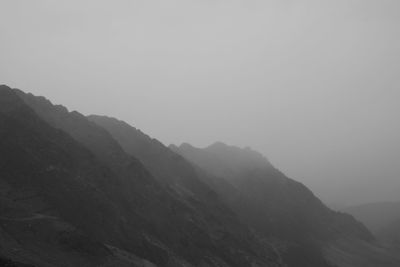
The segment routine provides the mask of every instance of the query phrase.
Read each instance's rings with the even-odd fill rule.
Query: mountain
[[[258,241],[236,218],[233,213],[208,190],[207,196],[180,188],[167,187],[156,180],[139,160],[125,153],[108,132],[77,112],[69,112],[65,107],[52,105],[48,100],[2,86],[0,90],[1,97],[0,150],[0,163],[1,200],[0,218],[2,225],[0,236],[0,257],[40,266],[155,266],[251,266],[280,266],[275,252]],[[202,185],[204,191],[209,187]],[[213,201],[214,207],[208,206]]]
[[[148,136],[137,129],[123,122],[116,119],[103,116],[97,116],[91,115],[89,119],[105,129],[115,138],[126,152],[138,158],[158,179],[164,183],[174,186],[186,180],[201,180],[205,182],[209,182],[205,173],[200,170],[195,168],[190,162],[158,141]],[[309,252],[306,250],[302,251],[300,244],[295,246],[290,246],[294,254],[299,254],[296,258],[292,260],[294,265],[299,266],[300,258],[308,258],[314,264],[321,266],[327,265],[317,251],[313,249]],[[218,180],[222,184],[221,189],[227,191],[236,189],[230,188],[228,183],[223,184],[224,180]],[[262,164],[256,158],[250,158],[248,164]],[[223,201],[226,195],[219,194],[219,196]],[[270,231],[276,231],[270,227],[265,227]],[[291,258],[292,256],[283,255],[283,258]],[[278,235],[278,239],[282,239],[282,235]],[[291,230],[288,226],[284,231]],[[247,225],[247,220],[242,222]]]
[[[130,262],[115,256],[109,246],[123,239],[117,228],[124,218],[120,216],[120,209],[101,189],[101,184],[113,180],[113,173],[98,163],[90,152],[63,132],[53,128],[42,120],[8,87],[0,86],[0,93],[0,241],[0,256],[8,264],[19,266],[19,262],[37,266],[97,266],[102,264],[106,266],[133,266]]]
[[[353,215],[357,219],[365,224],[373,233],[377,234],[385,228],[396,221],[400,220],[400,202],[378,202],[374,203],[370,203],[344,208],[343,211]]]
[[[278,252],[283,261],[290,266],[330,266],[325,257],[322,242],[346,237],[360,243],[353,245],[363,247],[360,253],[362,257],[374,247],[373,238],[366,228],[354,220],[351,216],[329,210],[304,186],[286,177],[272,166],[261,154],[249,149],[244,150],[218,143],[211,146],[206,150],[219,157],[195,154],[204,160],[205,165],[198,164],[192,159],[183,154],[176,146],[165,147],[162,143],[124,122],[110,117],[91,115],[89,119],[105,129],[115,138],[126,152],[138,158],[149,170],[159,180],[166,184],[177,184],[182,177],[196,177],[210,186],[218,195],[239,217],[243,223],[254,229],[259,237],[273,246]],[[269,180],[263,181],[258,193],[262,197],[275,194],[274,201],[269,202],[264,199],[253,199],[242,192],[238,189],[247,179],[264,180],[264,170],[268,172]],[[335,248],[329,251],[340,251],[348,257],[350,262],[354,263],[354,258],[348,248],[332,242],[328,245]],[[271,211],[261,220],[260,215],[265,211],[266,205],[270,206]],[[383,252],[375,252],[377,258],[375,262],[380,262]],[[310,225],[300,223],[298,219],[304,219]],[[386,261],[383,266],[395,266]],[[330,258],[336,258],[337,254],[331,253]],[[194,148],[185,143],[182,147]],[[364,267],[365,261],[357,264]],[[254,192],[248,194],[255,198]]]
[[[88,119],[108,131],[119,144],[126,153],[140,160],[143,164],[153,175],[160,183],[166,186],[175,188],[175,190],[183,189],[197,196],[213,205],[218,204],[217,195],[210,188],[197,177],[194,167],[185,159],[180,155],[174,152],[157,140],[150,137],[144,133],[122,121],[104,116],[90,115]]]
[[[370,203],[346,208],[344,211],[352,215],[367,226],[379,239],[388,244],[393,245],[400,252],[400,202],[377,202],[375,203]]]
[[[285,176],[260,154],[248,148],[242,149],[217,143],[205,149],[197,149],[187,144],[167,147],[139,130],[119,120],[102,116],[86,116],[59,105],[53,105],[48,99],[0,85],[0,264],[14,266],[58,267],[87,266],[123,267],[127,266],[156,267],[296,267],[399,266],[400,260],[383,247],[379,247],[369,231],[349,215],[330,210],[303,185]]]
[[[351,235],[370,242],[373,238],[365,228],[347,215],[330,210],[303,185],[287,177],[273,166],[268,160],[259,153],[248,148],[242,149],[218,142],[204,149],[199,149],[185,143],[179,147],[171,147],[176,151],[201,168],[213,175],[224,179],[235,187],[238,192],[238,198],[233,205],[244,220],[266,235],[284,235],[291,239],[303,239],[307,237],[323,240],[335,237],[339,234]]]
[[[313,195],[311,191],[302,184],[287,177],[273,166],[263,155],[249,148],[239,148],[218,142],[210,146],[202,149],[193,147],[189,144],[183,144],[179,146],[171,145],[170,148],[183,156],[201,169],[208,173],[208,181],[218,179],[218,181],[222,179],[236,189],[236,193],[229,189],[229,195],[224,197],[226,189],[221,189],[222,182],[218,182],[216,187],[212,182],[208,184],[222,195],[228,205],[236,212],[241,220],[269,239],[279,239],[291,243],[298,244],[303,250],[290,251],[286,254],[288,262],[304,262],[304,266],[316,266],[299,256],[299,251],[302,256],[308,253],[314,255],[319,252],[332,263],[341,266],[395,266],[399,260],[389,252],[381,249],[369,231],[351,216],[344,213],[332,211]]]

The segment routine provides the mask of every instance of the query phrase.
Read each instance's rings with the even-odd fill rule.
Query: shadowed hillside
[[[98,253],[107,258],[94,257],[95,262],[87,261],[87,266],[97,266],[108,260],[107,256],[128,261],[146,259],[160,266],[253,266],[273,266],[277,264],[275,253],[258,242],[245,227],[241,225],[224,205],[215,201],[213,208],[201,199],[185,191],[173,190],[158,183],[138,160],[126,154],[105,130],[90,122],[83,116],[76,112],[70,113],[64,108],[52,104],[43,98],[38,98],[15,91],[3,86],[1,90],[2,140],[1,158],[2,157],[1,181],[6,184],[3,188],[10,188],[3,193],[9,203],[15,203],[14,199],[9,199],[13,192],[23,191],[21,199],[33,199],[22,203],[23,211],[19,214],[19,208],[6,204],[1,215],[7,220],[12,219],[7,224],[12,229],[4,228],[5,234],[20,240],[19,234],[25,233],[17,227],[37,227],[32,224],[24,225],[31,220],[42,223],[36,226],[54,228],[54,237],[49,238],[41,231],[35,230],[40,236],[32,236],[29,231],[23,238],[24,247],[20,249],[25,252],[33,250],[40,255],[45,253],[50,257],[46,262],[56,262],[67,261],[66,266],[78,266],[65,260],[70,256],[57,256],[58,250],[48,248],[53,244],[59,244],[57,237],[69,232],[62,241],[84,254],[79,260],[87,260],[85,255]],[[37,240],[42,240],[47,247],[39,250],[32,243]],[[33,262],[45,267],[38,259],[26,256]],[[65,254],[62,246],[58,249]],[[16,93],[25,100],[19,99]]]
[[[276,238],[299,244],[301,249],[289,250],[284,253],[289,261],[296,262],[303,262],[302,256],[322,252],[324,258],[339,266],[364,266],[368,263],[372,266],[390,266],[398,264],[398,259],[390,252],[380,249],[374,238],[366,228],[351,216],[347,214],[330,210],[303,185],[287,177],[281,172],[272,166],[270,162],[259,153],[248,148],[243,149],[218,142],[203,149],[196,148],[188,144],[183,144],[179,147],[172,145],[171,149],[179,153],[201,169],[205,170],[207,179],[210,185],[223,196],[226,202],[238,215],[242,220],[262,234],[270,238]],[[220,181],[222,179],[237,191],[235,193]],[[314,266],[312,262],[304,261],[305,266]]]
[[[274,246],[280,253],[284,261],[291,266],[323,266],[328,264],[324,259],[322,247],[329,242],[338,238],[349,237],[364,243],[373,242],[373,238],[365,228],[348,215],[331,211],[326,207],[304,186],[286,177],[272,166],[262,155],[249,149],[242,150],[234,147],[229,147],[221,143],[217,143],[207,149],[211,153],[219,156],[203,159],[212,167],[203,166],[187,157],[192,164],[172,151],[180,153],[179,149],[173,146],[169,149],[158,141],[122,121],[104,116],[92,116],[88,118],[108,130],[124,149],[128,153],[140,159],[149,170],[161,181],[168,184],[177,184],[182,177],[197,177],[217,192],[219,197],[237,214],[244,224],[248,225],[256,231],[258,236]],[[244,188],[255,191],[244,192]],[[187,144],[182,146],[192,147]]]
[[[43,97],[39,97],[5,86],[0,86],[0,260],[12,266],[63,267],[82,266],[123,267],[127,266],[138,267],[264,267],[271,266],[302,267],[369,266],[365,263],[389,267],[395,267],[400,262],[385,249],[377,247],[373,237],[364,226],[348,215],[330,210],[303,185],[287,177],[273,166],[260,154],[250,149],[242,149],[218,143],[202,150],[187,145],[167,147],[126,123],[109,117],[93,116],[86,117],[75,111],[70,113],[64,106],[54,105]]]

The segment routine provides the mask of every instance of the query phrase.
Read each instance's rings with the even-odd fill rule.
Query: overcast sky
[[[188,142],[198,146],[205,146],[215,141],[223,141],[233,145],[249,146],[264,153],[272,163],[291,177],[305,183],[326,202],[343,205],[384,200],[400,200],[400,0],[162,0],[90,1],[0,0],[0,82],[39,95],[44,95],[55,103],[60,103],[86,114],[105,114],[123,119],[166,144]]]

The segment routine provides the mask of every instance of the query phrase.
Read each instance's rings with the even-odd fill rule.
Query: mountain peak
[[[217,141],[207,147],[205,148],[208,149],[219,149],[223,148],[222,149],[230,147],[230,146],[220,141]]]
[[[185,142],[183,143],[179,146],[179,149],[196,149],[196,147],[195,147],[189,143]],[[177,145],[176,147],[178,147]]]
[[[0,111],[4,112],[8,112],[16,110],[24,106],[22,101],[15,93],[11,88],[6,85],[0,85]]]
[[[1,84],[0,86],[0,90],[8,90],[6,89],[10,90],[12,89],[8,86],[4,84]]]

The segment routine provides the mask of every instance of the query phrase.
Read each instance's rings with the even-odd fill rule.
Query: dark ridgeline
[[[1,223],[8,225],[1,230],[11,239],[5,244],[10,247],[11,242],[20,242],[18,249],[21,255],[8,251],[3,253],[9,257],[16,257],[39,266],[59,266],[56,262],[63,262],[64,266],[96,266],[107,263],[111,266],[132,266],[145,259],[159,266],[280,266],[277,255],[273,249],[261,243],[253,235],[217,197],[215,193],[194,177],[189,183],[184,182],[171,187],[158,183],[138,160],[124,152],[107,131],[76,112],[69,112],[61,106],[55,106],[45,99],[1,86],[0,166],[2,189]]]
[[[108,117],[94,116],[85,117],[77,112],[69,112],[66,108],[52,104],[44,98],[1,86],[0,97],[0,258],[39,266],[191,266],[208,267],[230,266],[234,267],[279,266],[299,267],[348,266],[399,266],[399,261],[384,253],[387,260],[383,261],[370,233],[350,216],[329,210],[303,185],[286,177],[259,154],[248,149],[244,150],[218,143],[205,149],[197,149],[187,145],[168,148],[128,124]]]

